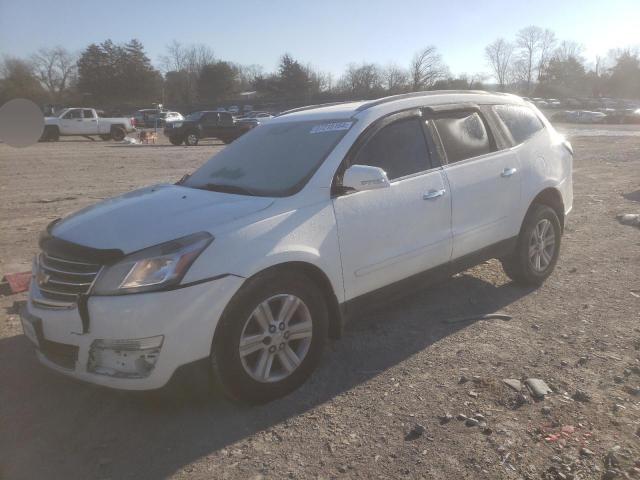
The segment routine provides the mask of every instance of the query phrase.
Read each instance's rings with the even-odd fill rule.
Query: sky
[[[261,64],[267,72],[274,70],[281,55],[286,51],[303,63],[332,74],[336,80],[349,63],[375,62],[383,66],[393,63],[407,68],[416,50],[428,45],[435,45],[453,74],[489,72],[484,56],[484,47],[498,37],[513,39],[518,30],[531,24],[554,30],[559,39],[573,40],[583,45],[585,58],[590,61],[614,48],[640,45],[640,0],[350,0],[295,1],[289,0],[155,1],[85,0],[0,0],[0,55],[25,57],[42,47],[62,46],[72,51],[79,51],[92,42],[101,42],[108,38],[121,43],[135,37],[142,42],[149,57],[156,66],[167,45],[174,39],[184,44],[204,43],[212,48],[217,58],[244,64]]]

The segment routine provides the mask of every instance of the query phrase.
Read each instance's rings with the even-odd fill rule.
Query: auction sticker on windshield
[[[330,123],[317,125],[313,126],[310,132],[311,134],[322,133],[337,131],[348,130],[352,126],[353,122],[333,122],[335,123]]]

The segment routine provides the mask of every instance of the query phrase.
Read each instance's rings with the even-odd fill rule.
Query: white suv
[[[154,389],[166,384],[178,368],[206,358],[213,377],[229,396],[254,403],[284,395],[303,383],[317,365],[327,337],[339,337],[345,318],[382,293],[420,287],[489,258],[500,258],[508,275],[517,282],[539,285],[550,275],[557,261],[564,221],[572,206],[572,149],[533,105],[515,96],[477,92],[431,92],[395,96],[373,101],[334,104],[304,108],[283,113],[238,139],[178,184],[152,186],[105,201],[51,224],[40,240],[41,252],[35,260],[29,300],[22,316],[25,334],[36,344],[39,360],[49,367],[82,380],[120,389]]]

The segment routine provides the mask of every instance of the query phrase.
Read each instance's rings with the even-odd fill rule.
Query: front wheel
[[[535,204],[527,214],[517,241],[516,250],[508,257],[501,259],[504,271],[511,279],[520,284],[538,286],[542,284],[552,273],[558,260],[561,238],[561,226],[557,215],[553,209],[545,205]]]
[[[221,319],[212,345],[211,360],[214,380],[226,395],[233,399],[251,403],[263,403],[285,395],[294,390],[306,381],[318,364],[327,336],[328,324],[327,309],[323,293],[307,276],[294,272],[279,272],[260,274],[248,281],[229,303]]]
[[[195,132],[189,132],[186,136],[184,141],[185,145],[190,146],[195,146],[198,144],[199,138],[198,134]]]
[[[44,129],[43,134],[40,140],[41,141],[58,141],[59,139],[59,130],[57,126],[53,126],[47,125]]]

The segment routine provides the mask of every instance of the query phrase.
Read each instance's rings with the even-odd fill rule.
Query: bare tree
[[[186,71],[190,73],[199,73],[205,65],[215,63],[216,59],[213,51],[209,46],[202,44],[184,45],[174,39],[166,48],[166,54],[160,57],[160,62],[164,71]]]
[[[540,40],[540,48],[537,67],[538,74],[537,76],[539,81],[545,76],[546,70],[553,55],[554,48],[556,44],[557,40],[554,32],[549,29],[545,29]]]
[[[167,45],[166,54],[160,57],[160,62],[166,78],[172,77],[172,86],[169,91],[169,100],[176,101],[179,97],[179,101],[191,104],[196,100],[198,80],[203,69],[207,65],[214,64],[216,61],[213,50],[209,46],[202,44],[190,45],[186,46],[174,40],[171,44]]]
[[[544,36],[544,32],[540,27],[534,26],[530,26],[520,30],[516,37],[516,46],[520,49],[521,61],[520,65],[523,76],[522,80],[526,83],[527,95],[531,90],[531,85],[537,63],[542,40]]]
[[[583,47],[578,42],[563,40],[555,50],[553,56],[556,59],[560,61],[566,61],[572,58],[577,60],[582,61],[582,57]]]
[[[447,76],[448,70],[435,46],[429,46],[416,53],[411,63],[409,75],[411,83],[411,90],[416,91],[431,88],[439,80]]]
[[[31,57],[31,62],[38,79],[47,90],[52,102],[60,102],[75,76],[77,67],[77,56],[70,53],[60,45],[51,49],[43,48]]]
[[[508,77],[511,71],[514,46],[502,38],[499,38],[485,48],[485,55],[493,74],[497,80],[501,91],[504,91]]]
[[[366,97],[381,90],[382,86],[382,77],[380,69],[377,65],[370,63],[364,63],[359,66],[353,63],[348,66],[346,71],[340,81],[339,89],[355,95]]]
[[[409,76],[407,71],[394,64],[389,64],[381,73],[383,87],[390,93],[399,93],[403,91],[407,88],[408,80]]]

